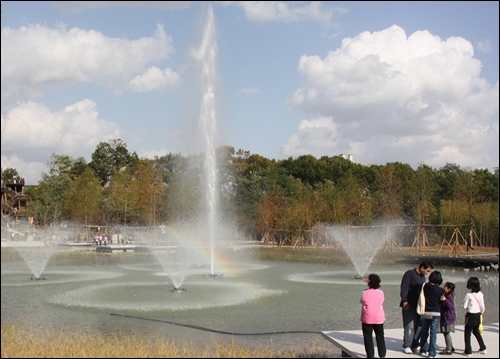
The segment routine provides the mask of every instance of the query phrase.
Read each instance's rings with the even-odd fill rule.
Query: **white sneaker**
[[[408,348],[404,348],[403,351],[404,353],[409,354],[413,354],[413,352],[410,347],[406,347]]]
[[[486,349],[484,350],[480,350],[479,349],[478,354],[487,354],[487,350]]]

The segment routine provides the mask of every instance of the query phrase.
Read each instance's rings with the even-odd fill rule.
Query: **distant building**
[[[347,160],[351,161],[352,163],[353,161],[353,155],[351,154],[340,154],[340,156]]]
[[[494,170],[494,174],[499,174],[499,167],[495,167],[493,168]]]
[[[7,214],[11,215],[15,217],[26,217],[27,212],[26,207],[30,199],[30,197],[26,194],[24,194],[25,182],[24,178],[16,177],[17,178],[8,179],[5,181],[2,180],[1,191],[2,198],[1,202],[2,208],[2,214]]]

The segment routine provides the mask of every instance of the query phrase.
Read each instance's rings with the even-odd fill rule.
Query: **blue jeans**
[[[416,308],[409,308],[408,310],[402,309],[403,325],[404,329],[403,344],[403,348],[407,348],[410,347],[413,351],[418,347],[418,343],[419,331],[418,333],[419,316],[416,311]]]
[[[428,351],[430,357],[436,357],[436,345],[438,328],[440,323],[440,316],[433,316],[432,319],[427,319],[422,316],[422,329],[420,335],[420,341],[421,353],[427,353]],[[429,343],[427,340],[429,337]],[[429,331],[430,333],[430,339],[429,336]]]

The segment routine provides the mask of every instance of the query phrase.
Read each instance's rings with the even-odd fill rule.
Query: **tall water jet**
[[[205,157],[203,169],[203,175],[205,199],[205,209],[204,213],[207,229],[208,238],[210,247],[210,257],[211,275],[214,275],[215,249],[215,237],[218,227],[218,205],[217,194],[218,184],[215,143],[217,134],[217,129],[215,105],[215,84],[216,62],[217,46],[215,38],[215,24],[213,10],[210,5],[208,9],[207,21],[204,27],[202,40],[200,46],[195,53],[196,59],[201,62],[202,68],[202,79],[203,93],[201,107],[199,115],[199,127],[205,151]]]

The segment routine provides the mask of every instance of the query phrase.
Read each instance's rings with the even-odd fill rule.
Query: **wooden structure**
[[[24,194],[25,184],[24,178],[18,178],[9,179],[4,182],[2,179],[1,188],[1,193],[2,197],[1,202],[3,215],[10,215],[16,218],[21,217],[27,217],[27,205],[30,199],[29,195]]]
[[[424,225],[419,225],[417,231],[414,241],[412,245],[412,248],[423,249],[427,246],[429,246],[429,243],[427,235],[426,228]]]
[[[386,233],[387,239],[383,250],[384,252],[388,250],[392,252],[395,247],[401,251],[402,251],[402,249],[399,245],[394,239],[393,231],[393,227],[389,225],[387,225],[387,235]]]
[[[467,250],[467,241],[460,231],[459,226],[456,226],[452,235],[448,241],[445,237],[440,246],[438,253],[440,253],[449,247],[449,254],[450,256],[457,253],[457,249],[458,250],[465,254],[464,246]],[[480,246],[482,246],[482,243],[474,229],[471,227],[469,231],[469,236],[471,239],[471,246],[472,248],[476,242]]]

